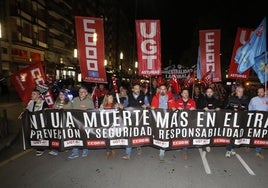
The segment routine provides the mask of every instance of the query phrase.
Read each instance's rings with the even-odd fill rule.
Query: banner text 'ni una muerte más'
[[[242,111],[236,112],[228,110],[214,111],[207,112],[200,110],[189,110],[175,111],[160,109],[155,110],[131,108],[127,108],[123,110],[114,109],[100,110],[62,110],[50,109],[38,112],[26,112],[23,117],[24,131],[27,147],[42,148],[56,148],[60,150],[64,150],[73,147],[87,148],[94,149],[110,147],[119,148],[127,146],[150,146],[167,150],[185,147],[192,147],[208,145],[211,146],[224,146],[228,144],[235,145],[243,145],[255,147],[260,146],[264,147],[268,146],[268,133],[267,129],[268,125],[268,113],[259,111]]]

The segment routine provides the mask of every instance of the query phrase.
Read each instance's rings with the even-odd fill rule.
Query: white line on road
[[[250,175],[256,175],[247,164],[242,158],[239,154],[236,153],[236,156],[237,158],[244,167],[248,172]]]
[[[205,170],[207,174],[211,174],[211,171],[208,163],[205,155],[203,155],[203,153],[202,148],[199,148],[200,155],[204,166]]]

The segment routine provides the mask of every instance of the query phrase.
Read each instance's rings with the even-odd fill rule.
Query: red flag
[[[99,83],[107,83],[106,72],[104,64],[105,53],[104,48],[104,37],[103,20],[102,18],[80,17],[76,16],[75,19],[76,25],[77,39],[77,43],[79,55],[79,60],[81,72],[84,81],[88,82]]]
[[[50,107],[52,107],[54,103],[54,98],[50,89],[46,86],[45,81],[46,83],[46,77],[44,72],[43,67],[41,62],[38,62],[17,72],[12,74],[11,77],[11,81],[19,95],[25,105],[29,104],[28,103],[31,98],[31,93],[35,88],[39,88],[39,89],[44,91],[43,96],[46,101]]]
[[[184,85],[186,88],[190,87],[190,85],[194,84],[195,80],[195,76],[194,71],[193,71],[189,73],[187,77],[184,81]]]
[[[181,90],[180,86],[179,81],[176,74],[173,74],[171,79],[170,80],[170,84],[175,94],[179,94],[181,91]]]
[[[157,85],[158,87],[163,84],[165,83],[165,82],[162,76],[158,76],[160,77],[157,77]]]
[[[160,20],[136,20],[135,23],[136,23],[137,49],[139,66],[138,73],[140,76],[149,75],[161,75],[161,41],[160,24]]]
[[[116,82],[116,78],[114,77],[112,77],[112,80],[114,91],[116,95],[117,102],[120,103],[119,95],[117,83]]]
[[[213,78],[212,69],[211,69],[201,78],[200,82],[204,84],[206,86],[204,87],[209,87],[209,85],[213,82]]]
[[[118,88],[116,82],[116,78],[114,77],[112,77],[112,81],[115,94],[116,93],[118,93]]]
[[[205,75],[209,70],[210,67],[212,67],[213,74],[214,74],[213,78],[213,82],[221,82],[221,71],[220,52],[220,30],[201,30],[199,31],[200,53],[200,64],[201,76]]]
[[[238,28],[237,31],[236,37],[233,49],[231,60],[228,73],[228,78],[232,79],[243,80],[247,80],[249,77],[250,69],[241,74],[240,75],[237,71],[238,65],[239,64],[235,62],[234,58],[237,52],[241,46],[247,42],[250,37],[253,31],[253,29],[247,28]]]
[[[98,98],[99,92],[97,86],[98,88],[97,84],[94,88],[91,97],[92,95],[93,104],[94,102],[94,107],[97,108],[99,107]]]

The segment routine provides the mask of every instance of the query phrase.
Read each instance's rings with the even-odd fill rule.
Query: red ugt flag
[[[161,75],[161,45],[160,24],[160,20],[136,20],[136,25],[137,47],[137,52],[138,56],[139,68],[138,72],[140,76],[151,75]]]

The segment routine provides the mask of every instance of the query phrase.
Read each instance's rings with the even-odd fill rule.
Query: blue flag
[[[265,52],[265,53],[255,58],[255,64],[253,65],[253,69],[257,75],[259,79],[259,81],[263,84],[267,81],[268,77],[268,71],[267,56],[267,52]]]
[[[198,51],[197,64],[197,78],[199,81],[202,77],[201,78],[201,73],[200,60],[200,46],[198,47]]]
[[[256,28],[254,32],[248,41],[239,49],[238,50],[234,59],[239,64],[238,67],[237,72],[241,74],[251,67],[255,64],[255,60],[254,58],[260,55],[265,52],[266,52],[266,16],[262,21],[260,25]]]

